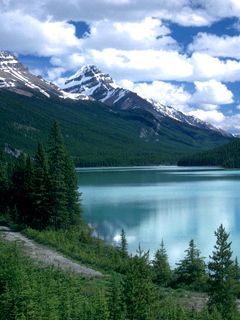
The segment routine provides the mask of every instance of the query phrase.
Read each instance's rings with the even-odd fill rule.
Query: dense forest
[[[226,168],[240,168],[240,140],[236,138],[236,140],[229,143],[221,147],[216,148],[208,151],[195,154],[191,156],[186,157],[182,159],[178,162],[178,165],[183,166],[222,166]]]
[[[40,140],[46,145],[48,139],[47,134],[52,124],[56,120],[60,123],[64,139],[70,154],[77,166],[110,166],[133,165],[174,164],[183,156],[187,154],[210,149],[231,141],[231,138],[223,136],[217,133],[199,129],[192,126],[184,125],[177,121],[161,120],[161,126],[157,125],[153,127],[153,120],[138,112],[119,110],[113,110],[101,103],[94,101],[78,101],[41,97],[27,97],[0,89],[0,149],[4,148],[9,153],[17,153],[22,150],[34,156],[36,143]]]
[[[74,165],[65,147],[59,125],[54,122],[46,145],[39,144],[33,158],[23,153],[16,160],[11,161],[2,155],[0,161],[0,202],[1,222],[22,230],[23,233],[39,242],[49,245],[75,260],[100,270],[105,275],[99,279],[87,279],[71,273],[66,273],[54,268],[40,266],[22,254],[21,245],[8,243],[0,239],[0,320],[31,319],[56,319],[125,320],[217,320],[240,320],[236,300],[240,295],[240,270],[237,259],[232,256],[231,245],[228,234],[222,225],[215,232],[216,244],[208,262],[203,258],[194,240],[190,240],[183,259],[174,268],[169,265],[167,250],[163,241],[151,261],[148,252],[144,252],[140,246],[135,255],[128,256],[128,246],[126,233],[122,230],[120,243],[116,247],[105,244],[102,240],[92,237],[92,230],[82,221]],[[188,301],[196,292],[206,297],[201,307],[197,308],[182,299],[181,292],[188,295]]]

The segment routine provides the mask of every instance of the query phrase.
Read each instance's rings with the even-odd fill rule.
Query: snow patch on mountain
[[[30,96],[34,94],[41,94],[48,98],[57,97],[66,99],[67,98],[75,100],[89,100],[89,97],[82,94],[75,95],[67,93],[63,91],[52,83],[48,82],[39,76],[34,75],[22,64],[18,60],[15,56],[8,52],[2,51],[0,54],[0,89],[8,89],[17,93],[26,94],[26,93]]]
[[[170,118],[182,123],[195,127],[220,133],[227,136],[229,134],[217,128],[212,125],[192,116],[186,114],[170,106],[166,106],[153,100],[147,100],[139,96],[135,93],[117,86],[109,74],[102,73],[95,65],[88,65],[84,66],[67,80],[63,89],[68,92],[75,93],[80,93],[92,97],[96,100],[104,103],[111,107],[117,107],[121,109],[136,109],[136,108],[151,112],[155,116],[157,117],[159,121],[163,118]]]

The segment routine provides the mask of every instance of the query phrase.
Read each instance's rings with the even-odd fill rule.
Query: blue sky
[[[95,64],[104,72],[109,73],[118,84],[137,93],[146,98],[151,98],[164,104],[171,105],[184,112],[198,117],[217,126],[235,133],[240,133],[240,0],[151,0],[147,2],[142,0],[94,0],[90,1],[76,0],[67,1],[59,0],[34,0],[30,2],[26,0],[0,0],[0,17],[1,21],[0,38],[0,50],[8,50],[14,52],[25,65],[32,71],[63,87],[66,78],[85,64]]]

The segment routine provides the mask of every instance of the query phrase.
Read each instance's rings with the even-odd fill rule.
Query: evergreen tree
[[[94,315],[90,318],[93,320],[109,320],[109,314],[107,302],[106,296],[102,290],[99,290],[96,295],[95,297],[94,306]]]
[[[172,272],[168,261],[168,257],[164,244],[163,239],[161,242],[160,249],[158,249],[155,255],[155,259],[153,261],[153,269],[154,277],[153,275],[154,282],[155,282],[159,285],[163,286],[167,286],[171,280],[172,276]]]
[[[38,144],[37,151],[34,160],[34,170],[33,185],[34,183],[33,197],[34,217],[32,226],[36,228],[41,230],[45,228],[49,225],[49,213],[50,207],[49,191],[50,193],[49,186],[49,176],[48,161],[46,153],[42,144]]]
[[[126,318],[126,308],[124,300],[123,291],[123,286],[121,280],[115,275],[114,275],[111,280],[109,293],[108,297],[108,301],[110,316],[110,320],[125,320]]]
[[[82,222],[81,215],[81,208],[79,202],[80,202],[78,188],[78,184],[77,177],[74,164],[67,150],[65,150],[65,165],[64,169],[65,173],[65,182],[67,187],[66,200],[66,205],[68,213],[69,223],[70,225],[74,225],[78,224]]]
[[[67,229],[71,224],[75,224],[81,220],[78,194],[77,187],[77,181],[75,169],[64,145],[63,139],[59,125],[55,122],[49,134],[49,146],[48,150],[49,162],[49,176],[50,192],[49,192],[51,201],[50,220],[51,225],[56,229],[62,228]]]
[[[22,223],[27,225],[31,224],[33,215],[32,195],[33,191],[33,166],[32,159],[28,156],[22,153],[19,157],[17,161],[13,170],[12,177],[12,188],[11,192],[13,197],[12,201],[16,208],[17,213],[17,217],[15,217],[17,223]]]
[[[189,243],[189,248],[185,251],[186,255],[183,260],[182,259],[178,265],[178,266],[175,271],[176,279],[177,284],[189,286],[192,288],[196,290],[203,289],[203,285],[205,285],[206,281],[206,268],[204,260],[200,255],[200,252],[197,248],[193,240],[192,239]]]
[[[5,213],[6,209],[7,209],[8,201],[9,180],[8,175],[8,167],[7,162],[6,162],[2,153],[0,153],[0,213]]]
[[[215,233],[216,238],[217,238],[213,253],[210,257],[210,261],[208,265],[209,271],[210,280],[209,293],[209,300],[208,304],[210,310],[215,307],[219,312],[225,320],[233,319],[236,308],[236,301],[235,282],[232,271],[234,263],[232,259],[231,243],[229,240],[229,235],[221,224]]]
[[[123,228],[121,231],[121,236],[119,249],[122,257],[127,257],[128,255],[128,245],[126,237],[126,234]]]
[[[49,161],[49,183],[50,191],[49,193],[51,201],[50,208],[50,224],[56,229],[63,228],[67,227],[69,222],[67,209],[66,211],[67,199],[66,195],[67,193],[67,187],[65,179],[65,150],[62,136],[59,125],[55,122],[50,131],[49,138],[49,147],[48,151]]]
[[[149,263],[149,253],[143,253],[140,248],[138,255],[136,255],[129,260],[126,275],[124,279],[124,292],[125,302],[127,310],[127,319],[132,320],[145,320],[152,319],[153,305],[155,298],[154,288],[152,283],[151,274]]]

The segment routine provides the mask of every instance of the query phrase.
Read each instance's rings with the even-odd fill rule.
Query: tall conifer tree
[[[48,226],[49,222],[50,201],[49,196],[49,178],[48,161],[46,153],[42,144],[39,143],[38,146],[34,161],[34,171],[33,184],[34,182],[33,198],[34,214],[33,227],[41,230]]]
[[[229,235],[224,228],[221,224],[215,233],[216,238],[217,238],[213,253],[210,257],[210,261],[208,265],[209,271],[210,280],[209,297],[209,301],[208,305],[210,310],[215,307],[220,313],[225,320],[229,320],[234,319],[234,315],[236,311],[236,302],[235,281],[233,273],[233,267],[234,263],[232,259],[231,243],[229,240]]]
[[[0,213],[4,213],[7,208],[8,202],[8,193],[9,185],[8,172],[8,168],[7,163],[4,158],[3,154],[0,151]]]
[[[162,239],[160,247],[157,251],[155,255],[155,259],[153,261],[153,270],[154,274],[153,278],[156,283],[163,286],[167,286],[171,280],[172,276],[172,272],[169,264],[168,257],[164,244],[163,240]]]
[[[124,279],[124,294],[127,311],[127,319],[132,320],[144,320],[153,319],[152,314],[153,309],[152,306],[155,299],[155,293],[151,277],[151,272],[149,264],[149,253],[143,253],[141,249],[139,249],[138,254],[129,260],[125,278]]]
[[[65,179],[65,149],[62,136],[59,125],[55,122],[53,126],[50,131],[49,138],[49,146],[48,150],[49,162],[49,178],[50,192],[49,192],[51,204],[50,207],[50,224],[56,229],[63,228],[67,228],[68,224],[68,213],[66,209],[67,207],[67,185]]]
[[[65,147],[59,124],[55,122],[50,132],[49,139],[48,158],[49,156],[49,167],[50,199],[51,203],[50,218],[50,223],[55,229],[64,228],[68,228],[72,224],[80,223],[80,210],[77,186],[77,180],[74,165]]]
[[[203,289],[203,286],[206,282],[206,266],[204,260],[200,255],[200,251],[197,248],[195,244],[194,240],[190,240],[188,249],[185,251],[186,255],[183,260],[181,260],[179,264],[178,262],[178,267],[176,268],[175,273],[177,277],[177,283],[189,286],[194,289],[198,290],[199,289]]]

